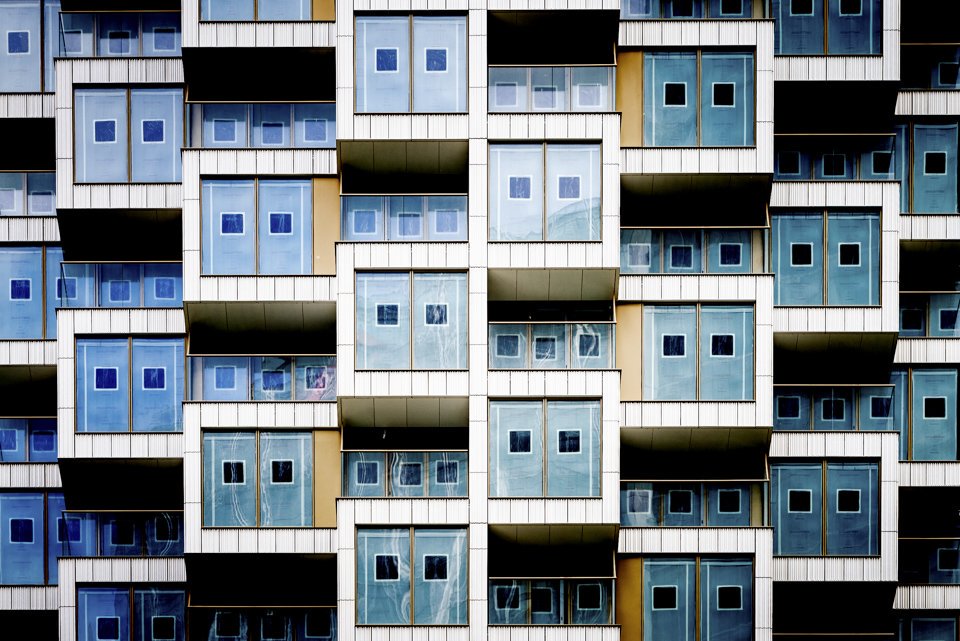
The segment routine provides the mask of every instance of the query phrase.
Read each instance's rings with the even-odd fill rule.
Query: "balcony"
[[[190,400],[197,401],[231,402],[244,401],[298,401],[336,401],[337,371],[335,355],[314,355],[310,356],[190,356],[191,384]]]
[[[336,140],[336,105],[332,102],[309,102],[293,104],[258,103],[254,104],[220,103],[191,103],[190,108],[191,129],[189,139],[189,147],[207,149],[334,149]]]
[[[903,392],[898,393],[896,386],[892,384],[871,386],[847,385],[836,386],[824,385],[807,387],[774,385],[774,430],[792,431],[896,431],[900,429],[898,418],[902,419],[905,409],[899,406],[907,401]]]
[[[407,194],[391,196],[367,195],[345,195],[341,197],[340,239],[344,241],[361,242],[450,242],[467,241],[467,195],[440,195],[424,196]]]
[[[56,279],[56,292],[61,309],[98,308],[182,308],[182,263],[61,263],[60,274]]]
[[[159,557],[182,556],[184,547],[182,512],[125,512],[121,513],[68,511],[57,521],[59,557]]]
[[[153,58],[158,57],[176,57],[181,56],[180,15],[179,11],[160,13],[77,13],[59,12],[59,43],[58,58],[119,57]]]
[[[488,113],[605,113],[614,111],[616,67],[603,65],[584,66],[561,67],[530,66],[490,66],[488,70]]]
[[[774,139],[775,147],[774,181],[858,181],[899,180],[908,162],[903,157],[905,152],[894,133],[888,134],[831,135],[789,134],[776,134]]]
[[[489,581],[489,625],[573,625],[590,626],[609,625],[613,623],[613,580],[608,578],[557,579],[550,578],[536,579],[504,579],[496,578]]]
[[[951,338],[960,336],[960,329],[957,325],[958,310],[960,310],[960,292],[955,291],[937,292],[901,292],[900,303],[900,326],[899,337],[904,338],[922,337],[943,338]]]
[[[625,527],[761,527],[767,524],[764,506],[766,499],[766,483],[756,482],[722,482],[700,483],[622,481],[620,493],[620,525]]]
[[[614,322],[596,323],[548,323],[520,324],[501,322],[491,322],[489,328],[489,369],[528,369],[539,370],[562,369],[610,369],[614,366],[615,345],[615,326]]]
[[[343,451],[343,477],[342,496],[346,498],[463,498],[467,497],[468,451],[425,451],[381,452],[365,450],[365,451]]]
[[[960,585],[960,537],[935,537],[925,538],[900,536],[899,543],[898,582],[902,584],[927,585]]]
[[[26,173],[15,172],[11,173],[0,173],[0,216],[56,216],[55,199],[56,188],[55,173],[49,172],[32,172]]]
[[[764,255],[764,245],[760,229],[713,229],[706,231],[691,229],[648,229],[622,226],[620,244],[620,263],[621,275],[644,274],[751,274],[767,272],[767,265]]]

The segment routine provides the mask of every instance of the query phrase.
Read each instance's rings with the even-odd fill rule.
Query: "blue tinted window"
[[[599,349],[600,346],[599,335],[593,334],[581,334],[578,338],[578,352],[580,357],[599,357],[600,354]]]
[[[161,390],[165,389],[165,368],[143,368],[143,388],[148,389]]]
[[[531,188],[531,177],[527,176],[509,176],[509,198],[514,199],[530,199],[532,195]]]
[[[56,293],[58,298],[65,299],[77,299],[77,278],[56,278]]]
[[[284,372],[281,370],[264,370],[262,373],[262,389],[265,391],[280,391],[284,390]]]
[[[120,637],[120,617],[97,617],[97,641],[118,641]]]
[[[326,367],[305,367],[305,381],[306,389],[315,390],[321,390],[326,388]]]
[[[939,314],[940,318],[940,330],[952,330],[956,329],[958,311],[954,309],[941,309]]]
[[[508,435],[509,439],[509,453],[527,453],[531,452],[531,430],[511,430]]]
[[[176,296],[176,291],[175,280],[172,278],[156,278],[154,285],[154,297],[158,299],[173,300]]]
[[[554,360],[556,357],[556,338],[552,337],[536,337],[534,340],[534,358],[538,360]]]
[[[421,228],[422,218],[420,214],[401,213],[398,220],[400,236],[421,236]]]
[[[422,485],[422,464],[418,463],[401,463],[400,466],[399,484],[402,486],[418,486]]]
[[[57,538],[58,542],[77,542],[81,541],[81,522],[79,518],[73,518],[65,516],[57,519],[57,525],[58,531]]]
[[[230,366],[221,366],[219,367],[215,367],[215,388],[221,390],[228,390],[235,389],[236,380],[236,371],[234,367]]]
[[[436,468],[435,475],[437,484],[458,484],[458,477],[459,467],[457,461],[438,461],[436,464]]]
[[[160,143],[164,142],[164,120],[142,120],[142,141],[145,143]]]
[[[392,581],[399,580],[399,561],[397,555],[385,555],[379,554],[375,556],[375,580],[380,581]]]
[[[372,210],[358,210],[354,212],[354,234],[367,234],[376,232],[376,211]]]
[[[661,355],[670,357],[671,356],[680,357],[685,356],[685,335],[662,335],[662,342],[663,347]]]
[[[129,302],[131,299],[131,283],[128,281],[111,281],[109,284],[109,298],[111,302]]]
[[[671,268],[693,268],[693,251],[691,246],[687,245],[671,246]]]
[[[95,385],[95,389],[100,390],[114,390],[118,389],[118,372],[117,368],[95,368],[94,373]]]
[[[795,396],[789,397],[781,397],[777,399],[777,414],[778,418],[799,418],[800,414],[800,398]]]
[[[731,357],[734,356],[734,335],[730,334],[716,334],[711,336],[711,355],[720,357],[727,356]]]
[[[580,176],[559,176],[558,181],[558,197],[561,199],[580,199]]]
[[[283,132],[284,128],[283,123],[263,122],[261,125],[261,129],[262,143],[265,145],[279,145],[283,144]]]
[[[221,215],[221,234],[244,234],[244,213],[231,213],[223,212]]]
[[[97,143],[109,143],[116,142],[116,120],[94,120],[94,141]]]
[[[11,31],[7,33],[7,48],[9,54],[25,54],[29,53],[29,31]]]
[[[871,397],[871,403],[870,418],[889,418],[891,414],[892,402],[892,397],[875,397]]]
[[[55,450],[56,442],[55,433],[50,431],[31,432],[31,438],[33,446],[33,450],[39,452],[51,452]]]
[[[447,580],[447,563],[448,557],[445,555],[424,555],[424,580],[429,581],[440,581]]]
[[[271,483],[289,484],[293,483],[294,469],[293,460],[286,459],[276,460],[271,461]]]
[[[519,335],[501,335],[496,337],[496,355],[502,357],[515,357],[519,356]]]
[[[442,72],[447,70],[447,49],[431,49],[429,48],[425,50],[425,67],[427,72]]]
[[[0,450],[7,451],[12,451],[17,449],[17,430],[5,429],[0,431]]]
[[[154,39],[154,49],[158,51],[174,51],[176,48],[175,29],[171,27],[162,27],[153,29]]]
[[[236,141],[236,121],[228,119],[213,119],[213,138],[214,142],[232,143]]]
[[[376,71],[381,72],[394,72],[398,71],[398,50],[395,48],[376,48]]]
[[[223,484],[245,484],[244,461],[223,461]]]
[[[113,55],[121,55],[130,53],[130,33],[126,31],[110,31],[108,34],[108,52]]]
[[[458,233],[458,212],[455,210],[436,210],[436,229],[438,233]]]
[[[78,29],[73,30],[63,30],[61,33],[64,53],[73,54],[80,54],[82,51],[82,38],[83,32]]]
[[[33,519],[18,519],[14,518],[9,520],[9,541],[12,543],[34,543]]]
[[[720,266],[741,266],[741,245],[732,243],[722,243],[719,245],[720,261]]]
[[[304,122],[304,140],[307,142],[325,142],[327,139],[327,120],[323,119],[306,119]]]
[[[288,212],[269,212],[269,218],[270,234],[292,234],[292,213]]]
[[[356,476],[358,485],[374,485],[378,484],[378,475],[379,467],[376,462],[358,462],[356,465]]]
[[[10,279],[10,300],[31,300],[31,279]]]
[[[425,325],[448,325],[448,319],[447,312],[449,307],[445,304],[425,304]]]
[[[580,441],[581,434],[579,430],[560,430],[558,434],[558,453],[579,453],[581,448]]]
[[[377,325],[395,326],[399,324],[398,313],[398,305],[392,304],[385,305],[377,305]]]

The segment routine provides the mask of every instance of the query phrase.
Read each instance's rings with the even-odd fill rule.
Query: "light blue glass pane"
[[[535,324],[530,326],[530,369],[564,369],[568,367],[567,353],[569,325],[564,324]]]
[[[621,0],[621,19],[631,19],[654,18],[660,17],[660,0]]]
[[[656,526],[660,524],[660,493],[654,491],[653,483],[644,483],[630,482],[621,484],[620,497],[620,521],[622,526],[630,526],[643,527]]]
[[[493,625],[521,625],[527,623],[530,606],[530,596],[529,583],[525,581],[490,581],[489,588],[488,624]]]
[[[920,214],[927,213],[957,213],[957,137],[958,125],[922,125],[916,124],[913,129],[913,211]]]
[[[424,203],[424,197],[418,196],[393,196],[387,198],[388,219],[387,230],[389,240],[412,242],[424,239],[426,221],[423,209]]]
[[[143,269],[143,307],[182,307],[182,264],[144,264]]]
[[[24,190],[25,174],[21,173],[0,173],[0,215],[19,216],[24,215]]]
[[[530,625],[555,625],[567,623],[567,595],[565,582],[561,580],[535,580],[529,582],[526,592],[529,597]],[[510,594],[508,584],[506,588],[506,595]],[[502,600],[504,595],[499,596]]]
[[[249,359],[245,357],[205,357],[191,359],[192,400],[223,401],[236,401],[251,400],[251,389],[249,375]]]
[[[414,274],[413,321],[413,368],[418,369],[465,369],[467,365],[467,275],[463,273],[436,273],[432,274]]]
[[[295,357],[295,400],[328,401],[336,400],[337,370],[335,356],[323,356],[319,357]]]
[[[251,133],[253,147],[289,147],[291,143],[291,104],[254,104],[253,109],[253,123]]]
[[[660,232],[651,230],[639,229],[621,229],[620,259],[621,273],[628,274],[660,273],[661,269],[660,252]]]
[[[55,525],[48,536],[55,537],[57,544],[57,555],[65,557],[94,557],[98,555],[98,515],[86,513],[71,513],[58,517]]]
[[[571,603],[571,613],[569,623],[573,625],[605,625],[611,623],[610,617],[612,602],[612,591],[610,582],[606,580],[585,580],[581,581],[568,581],[566,585]]]
[[[300,104],[294,105],[294,146],[308,148],[334,148],[336,139],[336,106],[332,103],[324,104]]]
[[[567,85],[566,68],[560,67],[535,67],[530,69],[530,111],[568,111]]]
[[[99,641],[103,639],[115,639],[119,641],[130,641],[130,620],[131,612],[129,588],[97,587],[77,587],[77,641]]]
[[[547,149],[546,168],[546,192],[547,240],[600,240],[601,173],[599,145],[549,145]]]
[[[238,275],[254,273],[255,236],[254,199],[254,184],[252,180],[215,180],[202,183],[202,274],[229,274]]]
[[[386,473],[385,454],[381,452],[346,452],[344,458],[345,465],[344,474],[344,495],[351,497],[386,497]]]
[[[701,66],[701,114],[702,132],[701,145],[706,146],[752,146],[754,142],[755,117],[754,112],[754,58],[752,54],[703,52]]]
[[[913,370],[912,375],[912,460],[957,460],[957,371],[953,369],[930,369],[926,370]]]
[[[140,556],[142,548],[142,531],[134,516],[128,515],[102,515],[100,519],[100,556]]]
[[[184,398],[184,339],[135,338],[132,343],[134,431],[157,432],[182,431],[182,402]]]
[[[313,442],[311,433],[273,433],[267,432],[260,435],[260,525],[264,527],[292,526],[307,527],[313,525],[312,499],[313,477]]]
[[[489,365],[491,369],[523,369],[529,367],[529,348],[527,343],[528,333],[528,326],[519,324],[489,324]]]
[[[752,18],[752,3],[748,0],[709,0],[709,17],[713,19],[721,19]]]
[[[58,54],[58,36],[59,26],[58,21],[61,7],[60,0],[49,0],[43,3],[43,28],[45,41],[43,46],[44,66],[43,82],[45,92],[51,93],[55,91],[55,68],[54,59]],[[0,71],[0,76],[4,75]]]
[[[489,426],[490,435],[490,497],[543,496],[543,407],[541,402],[519,401],[491,401],[490,406]]]
[[[839,430],[853,430],[856,426],[855,419],[854,388],[815,388],[813,398],[813,415],[814,429],[826,431]]]
[[[57,420],[52,419],[29,419],[28,449],[30,461],[35,463],[50,462],[57,462]]]
[[[490,145],[489,201],[490,212],[489,229],[489,240],[494,241],[520,241],[541,240],[543,236],[543,151],[540,145]]]
[[[201,0],[201,19],[213,21],[251,21],[254,17],[254,0]]]
[[[52,280],[52,286],[57,300],[56,307],[71,308],[90,308],[97,307],[97,265],[91,264],[61,264],[61,270],[59,274],[55,274]]]
[[[445,241],[466,241],[468,236],[467,213],[467,196],[430,196],[426,198],[427,204],[427,233],[430,240]]]
[[[663,239],[663,273],[703,273],[702,250],[702,231],[677,231],[666,231],[660,232]]]
[[[773,464],[771,468],[771,517],[774,530],[774,555],[822,555],[821,537],[822,533],[822,503],[823,499],[822,470],[821,465],[789,464]]]
[[[184,546],[183,519],[181,514],[173,513],[162,513],[145,517],[145,529],[146,552],[148,556],[182,556]]]
[[[60,306],[60,300],[57,289],[57,280],[61,272],[61,265],[63,258],[62,248],[58,246],[48,246],[46,250],[45,265],[45,309],[46,313],[45,326],[45,335],[47,339],[57,338],[57,331],[56,308]]]
[[[700,484],[672,484],[659,487],[660,500],[662,504],[662,525],[669,527],[694,527],[703,525],[704,517]]]
[[[613,367],[613,359],[614,349],[613,340],[614,324],[572,324],[568,326],[568,331],[572,333],[570,367],[576,369],[588,369],[609,368]]]
[[[358,273],[357,277],[356,344],[356,368],[361,369],[410,369],[410,278],[408,274],[375,273]]]
[[[428,470],[425,466],[424,454],[420,452],[397,452],[388,454],[389,483],[390,495],[396,497],[425,497],[427,482],[426,478]]]
[[[142,26],[142,44],[143,56],[152,57],[177,56],[181,55],[181,37],[179,16],[175,13],[160,13],[154,14],[146,13],[141,16]]]
[[[202,146],[207,148],[224,147],[248,147],[247,132],[248,105],[231,104],[203,104],[202,109]]]
[[[910,203],[912,184],[910,178],[910,162],[908,150],[911,144],[911,132],[909,124],[899,124],[894,126],[896,135],[894,165],[895,177],[900,183],[901,212],[911,212]]]
[[[752,264],[752,232],[748,230],[725,230],[707,232],[707,272],[712,273],[749,273],[753,271]]]
[[[413,586],[414,622],[418,625],[458,625],[467,623],[467,562],[466,529],[417,529],[414,534]]]
[[[903,414],[903,410],[897,407],[897,400],[894,387],[864,387],[859,390],[859,426],[861,430],[897,430],[896,416]]]
[[[120,432],[129,430],[129,394],[128,339],[76,339],[76,398],[77,402],[76,421],[78,432]]]
[[[104,264],[99,267],[100,273],[100,292],[99,297],[100,307],[120,308],[141,307],[140,276],[140,264]]]
[[[856,173],[855,158],[852,153],[836,152],[830,152],[826,153],[819,153],[813,154],[814,166],[814,179],[819,180],[852,180],[857,177]]]
[[[101,14],[98,18],[98,55],[104,57],[131,57],[140,55],[139,35],[139,16],[135,14],[118,14]]]
[[[703,559],[700,566],[700,616],[701,638],[719,641],[749,641],[754,638],[753,607],[754,600],[752,563],[748,560],[730,559]]]
[[[0,315],[0,337],[7,339],[26,339],[43,338],[43,251],[41,247],[9,247],[0,248],[0,299],[3,303],[5,312]]]
[[[644,56],[644,140],[646,146],[671,146],[692,147],[697,145],[697,53],[649,53]]]
[[[879,527],[878,513],[879,507],[878,464],[842,463],[829,463],[827,467],[827,504],[826,519],[828,555],[878,555]]]
[[[751,486],[746,484],[724,484],[724,485],[707,486],[707,525],[718,527],[746,527],[751,525]]]
[[[773,0],[770,17],[775,20],[774,39],[774,52],[779,55],[800,54],[811,54],[824,55],[824,27],[823,4],[815,1],[807,3],[797,2],[793,0]],[[809,8],[809,13],[799,11]],[[796,9],[798,13],[793,13],[792,9]]]
[[[687,19],[700,18],[704,17],[703,10],[703,0],[660,0],[662,15],[663,18],[672,19]]]
[[[207,432],[203,434],[204,521],[203,525],[209,527],[254,526],[256,521],[256,436],[252,433]]]
[[[312,229],[312,186],[310,180],[260,180],[259,185],[259,274],[312,274],[313,254]]]
[[[643,565],[643,641],[659,641],[663,639],[695,639],[696,605],[695,583],[696,579],[696,568],[694,559],[644,558]]]
[[[61,13],[59,17],[59,31],[57,39],[57,52],[60,57],[93,57],[95,53],[95,39],[94,32],[95,20],[93,14],[83,14]]]
[[[4,27],[0,44],[0,93],[14,93],[37,92],[41,90],[41,40],[40,36],[41,18],[39,2],[5,2],[0,5],[0,22]]]
[[[528,112],[528,68],[501,68],[489,67],[488,111],[492,112]]]
[[[431,452],[427,454],[428,468],[428,495],[432,497],[467,497],[468,461],[468,454],[464,452]]]
[[[466,16],[414,16],[413,21],[413,108],[414,112],[441,113],[465,112],[467,108],[467,61]]]
[[[781,387],[774,387],[774,429],[779,430],[806,431],[811,429],[811,396],[810,389]]]
[[[778,305],[823,305],[823,216],[818,214],[772,215],[771,242],[773,270],[776,276],[774,302]]]
[[[0,522],[3,526],[0,538],[0,584],[9,585],[41,585],[44,581],[44,552],[46,544],[44,538],[44,497],[42,493],[0,493]]]
[[[184,145],[183,120],[183,89],[133,89],[130,94],[131,106],[132,182],[179,182],[181,178],[181,149]]]
[[[411,550],[409,529],[357,529],[357,623],[362,624],[411,624],[410,609],[410,592]]]
[[[341,201],[341,238],[345,240],[370,242],[386,239],[386,230],[384,214],[385,197],[375,196],[342,196]]]
[[[828,284],[827,305],[878,305],[880,280],[880,223],[878,214],[868,214],[828,213],[827,236],[829,243],[827,255],[828,267],[827,272]]]
[[[48,493],[47,500],[46,529],[46,551],[48,584],[53,585],[58,583],[58,557],[60,550],[58,524],[63,519],[65,506],[64,496],[62,492]]]
[[[860,179],[865,180],[894,180],[898,162],[896,146],[896,137],[891,137],[880,139],[873,142],[870,150],[863,152],[860,156]]]
[[[909,444],[909,425],[912,409],[908,400],[910,392],[910,380],[908,371],[900,369],[894,369],[891,373],[890,381],[894,386],[893,412],[894,416],[894,422],[893,429],[900,433],[900,460],[907,460]]]
[[[409,66],[410,32],[409,18],[405,16],[389,17],[359,16],[356,20],[356,64],[356,111],[360,113],[369,112],[408,112],[410,108],[410,70]]]
[[[792,149],[783,149],[777,148],[775,156],[774,180],[807,180],[811,178],[811,158],[808,152]]]
[[[611,90],[612,78],[611,68],[602,67],[572,67],[570,71],[571,85],[570,110],[576,112],[608,112],[613,110],[613,99]]]
[[[697,323],[696,307],[664,306],[645,306],[643,312],[643,396],[645,400],[691,400],[696,399]]]
[[[261,21],[305,21],[311,19],[311,5],[310,0],[262,0],[258,3],[257,10],[258,8],[257,18]]]
[[[278,357],[253,357],[252,364],[253,400],[272,401],[292,400],[291,359]]]
[[[948,337],[955,337],[959,335],[958,326],[958,310],[960,310],[960,294],[937,294],[929,296],[929,316],[930,320],[929,331],[929,336]]]
[[[700,399],[705,400],[749,400],[754,398],[754,308],[747,306],[705,306],[700,309]]]
[[[183,641],[185,637],[186,593],[182,590],[151,588],[139,588],[134,591],[134,641],[157,641],[161,638],[160,631],[166,634],[168,629],[172,628],[173,636],[169,638],[175,641]],[[158,624],[163,621],[162,627]]]
[[[0,418],[0,461],[7,463],[27,461],[27,439],[28,419],[20,418]]]
[[[547,496],[567,497],[600,496],[600,438],[601,410],[599,401],[552,401],[547,403],[547,433],[546,437],[547,459]]]
[[[937,641],[943,639],[953,639],[957,638],[957,622],[955,618],[940,619],[930,618],[924,618],[922,619],[914,619],[909,622],[910,634],[910,641]],[[906,641],[906,637],[901,638]]]
[[[848,2],[840,0],[829,0],[828,5],[828,16],[827,31],[828,53],[832,55],[874,55],[882,53],[882,35],[883,23],[881,9],[881,0],[860,0],[856,2]]]
[[[126,182],[128,178],[127,169],[128,156],[127,139],[127,91],[108,89],[77,89],[74,95],[75,156],[76,182],[81,183],[100,182],[111,183]]]

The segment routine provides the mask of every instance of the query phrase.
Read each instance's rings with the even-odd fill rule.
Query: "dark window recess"
[[[284,370],[262,370],[262,391],[282,391],[285,389],[284,374]]]
[[[861,0],[840,0],[840,15],[859,15],[862,11]]]
[[[892,397],[871,397],[871,418],[888,418],[891,416],[892,402]]]
[[[172,616],[154,616],[152,619],[152,641],[169,641],[176,638],[176,619]]]
[[[946,152],[926,152],[924,156],[924,173],[929,174],[945,174],[946,170],[947,156]]]
[[[718,493],[718,513],[740,513],[741,509],[741,490],[720,490]]]
[[[693,0],[673,0],[672,5],[672,13],[673,17],[693,17]]]
[[[331,637],[332,633],[331,618],[328,612],[324,611],[320,612],[311,612],[306,614],[305,621],[305,635],[308,637]]]
[[[135,542],[135,529],[132,521],[124,520],[116,520],[110,525],[111,533],[111,544],[115,546],[132,546]]]
[[[527,453],[531,452],[531,435],[530,431],[515,431],[509,431],[509,452],[514,453]]]
[[[686,106],[686,83],[668,83],[664,83],[664,105],[669,106]]]
[[[13,451],[17,449],[17,434],[16,430],[10,429],[0,430],[0,450],[7,451]]]
[[[790,0],[790,12],[794,15],[813,15],[813,0]]]
[[[812,512],[812,490],[788,490],[788,510],[791,512]]]
[[[155,528],[155,532],[154,537],[157,542],[170,542],[179,540],[178,529],[174,520],[165,514],[154,518]]]
[[[799,152],[791,151],[784,151],[777,154],[779,172],[783,174],[800,174],[800,156]]]
[[[742,263],[742,248],[740,244],[732,243],[721,243],[719,247],[719,264],[722,266],[740,266]]]
[[[534,358],[537,360],[554,360],[557,356],[557,340],[553,337],[534,337]]]
[[[502,610],[509,609],[519,609],[519,586],[497,586],[495,593],[495,607]]]
[[[223,484],[244,484],[244,461],[225,461],[223,464]]]
[[[924,418],[943,419],[947,417],[946,398],[942,397],[924,397]]]
[[[713,84],[713,107],[731,107],[735,106],[735,83],[722,82]]]
[[[924,322],[924,312],[920,309],[901,309],[901,330],[909,330],[922,331]]]
[[[580,435],[581,437],[580,431],[576,430],[560,430],[558,434],[558,451],[561,453],[579,453],[581,450]]]
[[[261,619],[261,637],[262,641],[279,639],[282,640],[287,638],[287,618],[279,615],[264,615]]]
[[[224,637],[239,637],[241,629],[241,619],[239,613],[229,612],[217,612],[216,619],[215,632],[217,636]]]
[[[843,266],[860,266],[860,243],[840,243],[838,248],[839,254],[839,263]]]
[[[373,485],[378,484],[378,471],[379,467],[376,462],[358,462],[356,466],[357,485]]]
[[[845,176],[846,156],[842,154],[823,154],[823,175],[827,177],[840,177]]]
[[[711,356],[730,357],[734,356],[734,336],[731,334],[719,334],[711,336]]]
[[[425,325],[448,325],[448,306],[445,304],[427,304],[425,307]]]
[[[56,443],[56,436],[54,432],[50,431],[31,432],[31,438],[33,445],[33,449],[38,452],[51,452],[55,451]]]
[[[737,610],[742,609],[742,588],[739,586],[718,586],[717,591],[717,608],[723,610]]]
[[[436,463],[435,482],[438,484],[458,484],[458,475],[459,467],[456,461],[439,461]]]
[[[893,170],[893,152],[874,152],[872,155],[872,173],[877,174],[890,174]]]
[[[860,490],[841,489],[837,491],[837,512],[850,512],[855,513],[860,512]]]
[[[397,555],[375,555],[375,576],[376,580],[387,581],[399,580],[399,560]]]
[[[821,403],[823,420],[840,421],[845,420],[845,403],[843,399],[823,399]]]
[[[120,637],[120,617],[96,617],[97,637],[98,641],[117,641]]]
[[[672,268],[683,268],[688,269],[693,267],[693,249],[689,246],[673,246],[671,249],[671,254],[670,263]]]
[[[677,609],[677,586],[653,586],[652,590],[653,602],[653,609]]]
[[[958,311],[955,309],[940,309],[940,330],[955,330],[956,328]]]
[[[553,604],[553,589],[548,587],[533,587],[531,590],[531,611],[536,614],[549,614],[554,611]]]
[[[670,490],[668,493],[669,512],[673,514],[693,514],[692,492],[688,490]]]
[[[939,549],[938,552],[937,565],[939,570],[954,571],[960,570],[960,550],[954,549]]]
[[[422,485],[422,465],[419,463],[401,463],[399,474],[399,486],[418,486]]]
[[[939,84],[945,86],[956,86],[958,83],[958,75],[960,75],[960,63],[954,62],[945,62],[939,64]]]
[[[598,335],[590,334],[581,334],[578,338],[578,348],[579,356],[583,358],[590,357],[599,357],[600,353],[600,340]]]
[[[444,555],[425,555],[424,560],[424,580],[447,580],[448,574],[448,569],[447,564],[448,558]]]
[[[34,543],[34,538],[33,519],[25,519],[11,518],[9,521],[9,541],[12,543]]]
[[[519,357],[519,336],[515,335],[501,335],[496,337],[496,353],[498,357]]]
[[[778,417],[787,419],[800,417],[800,401],[799,397],[781,397],[777,399],[777,413]]]
[[[398,314],[399,310],[398,305],[392,304],[382,304],[376,306],[377,320],[377,325],[398,326]]]
[[[663,335],[662,340],[662,356],[685,356],[685,335]]]
[[[810,266],[813,264],[812,255],[812,245],[805,243],[796,243],[791,245],[791,266]]]
[[[79,518],[72,518],[65,516],[58,519],[57,523],[58,529],[58,542],[77,542],[81,541],[81,522]]]
[[[583,584],[578,586],[577,591],[577,607],[582,610],[599,610],[601,607],[601,589],[599,584]]]
[[[720,11],[721,15],[739,15],[743,13],[742,0],[721,0],[720,7]]]
[[[647,490],[632,490],[628,492],[628,502],[627,511],[631,513],[641,513],[646,514],[651,512],[650,500],[651,498],[651,492]]]
[[[271,463],[271,477],[273,483],[293,483],[293,460],[273,460]]]

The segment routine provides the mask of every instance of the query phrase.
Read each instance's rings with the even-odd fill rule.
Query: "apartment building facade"
[[[0,0],[0,318],[0,629],[20,637],[74,641],[306,641],[314,640],[707,641],[866,638],[925,641],[960,640],[960,455],[957,438],[960,286],[958,183],[960,11],[945,0],[921,5],[894,0],[352,0]]]

